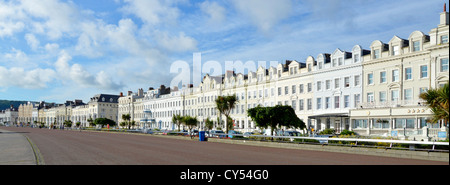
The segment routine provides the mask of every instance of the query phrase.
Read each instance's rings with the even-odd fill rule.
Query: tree
[[[89,127],[90,126],[94,124],[94,121],[90,116],[87,120],[87,122],[89,123]]]
[[[97,125],[102,125],[102,127],[109,124],[110,126],[114,126],[116,124],[113,120],[106,118],[98,118],[94,120],[94,124]]]
[[[72,121],[70,120],[65,120],[63,124],[65,125],[63,126],[70,127],[72,126]]]
[[[180,131],[181,125],[182,121],[181,123],[182,116],[179,114],[174,115],[176,114],[174,114],[172,118],[172,122],[176,124],[178,128],[178,131]]]
[[[122,114],[122,120],[124,120],[125,124],[126,127],[127,125],[129,130],[131,126],[130,118],[131,120],[131,118],[130,114]]]
[[[210,130],[214,127],[214,123],[211,119],[210,121],[210,118],[208,117],[205,122],[205,127],[209,130]]]
[[[275,128],[280,128],[284,126],[288,128],[295,128],[302,129],[306,128],[305,123],[296,116],[294,109],[290,106],[277,105],[273,107],[264,107],[258,106],[254,108],[247,110],[248,115],[255,123],[259,127],[267,129],[270,125],[271,129],[272,136]]]
[[[235,106],[238,100],[236,99],[236,95],[233,95],[229,96],[220,96],[215,100],[217,109],[218,109],[220,114],[224,114],[226,118],[226,123],[225,127],[226,129],[226,133],[228,133],[228,130],[232,128],[233,125],[232,124],[231,118],[229,115],[231,111]]]
[[[433,113],[433,115],[430,120],[433,124],[443,119],[445,124],[448,129],[449,119],[449,82],[442,87],[435,89],[431,89],[419,95],[420,98],[426,101],[426,105],[430,108]],[[449,138],[449,134],[447,129],[447,139]]]
[[[198,121],[197,117],[185,116],[182,117],[182,121],[187,127],[188,125],[189,130],[190,130],[195,126],[197,125]]]

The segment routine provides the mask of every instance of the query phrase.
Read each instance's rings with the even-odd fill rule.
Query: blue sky
[[[179,0],[77,0],[70,1],[56,0],[0,0],[0,99],[58,102],[77,99],[87,102],[93,95],[101,93],[117,94],[131,90],[135,91],[139,88],[157,87],[162,84],[168,86],[176,74],[170,74],[170,66],[174,61],[181,60],[192,62],[193,52],[202,52],[202,62],[213,60],[223,63],[227,61],[275,61],[296,60],[302,62],[309,56],[317,57],[321,53],[331,53],[337,48],[348,51],[355,45],[360,45],[367,50],[372,41],[380,40],[386,43],[395,35],[407,39],[413,31],[418,30],[427,33],[439,23],[439,14],[443,8],[444,0],[396,0],[319,0],[203,0],[199,1]]]

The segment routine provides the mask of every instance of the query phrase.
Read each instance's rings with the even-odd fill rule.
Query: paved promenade
[[[185,137],[154,136],[138,134],[129,134],[69,131],[10,127],[1,127],[0,132],[0,165],[21,164],[44,164],[48,165],[57,164],[135,164],[156,164],[165,165],[169,164],[185,165],[208,164],[226,165],[237,164],[281,165],[285,164],[334,165],[343,165],[361,164],[372,165],[395,164],[399,165],[403,164],[448,165],[448,152],[446,161],[438,161],[418,160],[413,157],[404,156],[400,158],[374,155],[363,155],[374,151],[351,151],[350,153],[326,151],[317,148],[332,148],[319,146],[315,148],[298,148],[293,145],[283,146],[289,144],[277,144],[277,146],[261,147],[273,143],[255,142],[249,142],[212,139],[208,142],[201,142]],[[45,164],[43,160],[45,156]]]
[[[21,133],[0,129],[0,165],[35,165],[37,164],[35,155],[31,144],[27,138]]]

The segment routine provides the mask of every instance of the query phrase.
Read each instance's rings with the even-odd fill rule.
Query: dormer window
[[[413,44],[413,51],[420,51],[420,41],[414,41]]]
[[[354,54],[354,62],[356,63],[360,61],[360,59],[359,56],[360,58],[359,54]]]
[[[374,59],[376,59],[380,58],[380,49],[376,49],[375,51],[374,49],[374,57],[373,55]]]
[[[445,44],[448,43],[448,35],[443,35],[440,37],[441,43],[441,44]]]
[[[395,56],[400,54],[399,51],[399,46],[393,46],[392,49],[392,55]]]
[[[318,68],[321,69],[322,69],[322,64],[323,66],[322,62],[319,62],[318,64]]]

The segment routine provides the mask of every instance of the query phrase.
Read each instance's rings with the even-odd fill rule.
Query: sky
[[[175,61],[185,61],[192,67],[194,53],[201,53],[201,62],[216,61],[223,65],[227,61],[277,61],[283,64],[285,60],[295,60],[303,63],[309,55],[316,58],[320,53],[331,53],[338,48],[349,52],[357,44],[368,50],[370,45],[375,39],[387,43],[394,35],[407,39],[412,32],[418,30],[426,34],[439,24],[439,14],[447,0],[312,0],[180,0],[38,0],[0,0],[0,99],[55,102],[60,103],[70,100],[80,99],[86,102],[96,94],[117,94],[121,92],[136,91],[140,88],[146,90],[150,87],[168,86],[177,74],[169,72]]]

